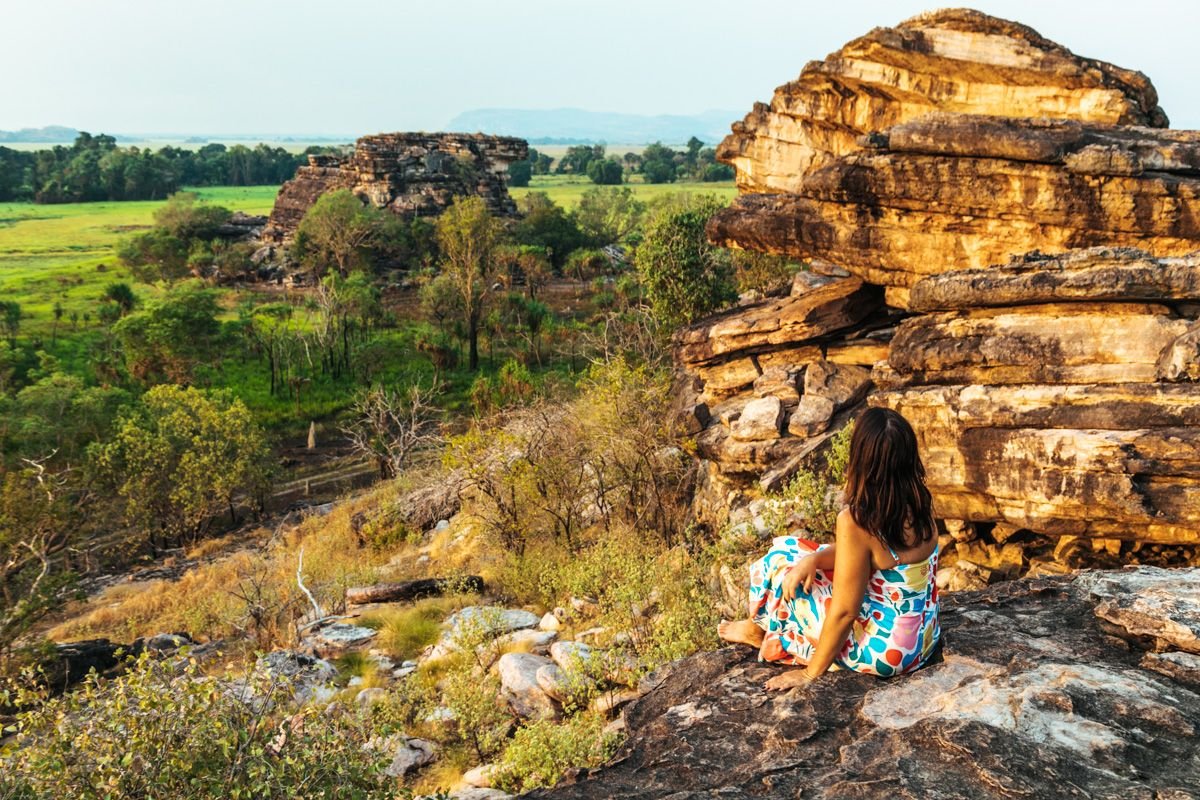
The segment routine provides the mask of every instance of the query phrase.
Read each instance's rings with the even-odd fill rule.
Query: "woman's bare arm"
[[[812,659],[804,672],[811,679],[826,673],[844,644],[852,624],[859,614],[872,570],[870,549],[863,533],[847,512],[842,512],[837,519],[832,600],[823,624],[821,636]]]

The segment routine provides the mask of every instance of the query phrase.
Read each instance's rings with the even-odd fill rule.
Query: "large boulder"
[[[513,652],[502,655],[496,665],[504,695],[517,715],[524,718],[539,719],[551,719],[558,716],[558,710],[553,701],[539,683],[538,674],[541,668],[554,666],[554,662],[546,657],[528,653]]]
[[[942,658],[913,675],[888,680],[847,672],[828,673],[812,686],[792,693],[766,694],[762,684],[781,668],[758,663],[749,648],[728,648],[679,661],[624,713],[629,739],[610,764],[529,797],[562,800],[618,797],[690,800],[713,797],[893,798],[898,797],[986,800],[1019,797],[1096,798],[1189,798],[1200,783],[1200,764],[1193,745],[1200,728],[1200,687],[1168,676],[1179,655],[1148,665],[1142,624],[1122,633],[1129,642],[1113,638],[1105,607],[1145,593],[1168,599],[1180,587],[1200,586],[1200,570],[1140,570],[1013,582],[944,599]],[[1190,588],[1176,604],[1148,612],[1163,615],[1150,632],[1155,638],[1171,623],[1193,627],[1200,609]],[[1173,647],[1171,636],[1155,646]]]

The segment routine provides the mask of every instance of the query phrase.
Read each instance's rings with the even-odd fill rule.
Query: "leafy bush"
[[[529,791],[535,788],[553,786],[568,769],[589,767],[601,764],[613,755],[620,742],[620,735],[604,733],[605,719],[599,715],[583,714],[559,724],[548,721],[538,721],[521,728],[516,732],[498,764],[493,782],[496,788],[512,793]]]
[[[372,732],[365,716],[358,712],[305,709],[292,715],[286,710],[293,690],[286,680],[264,673],[253,673],[241,685],[204,676],[195,660],[178,667],[143,657],[122,677],[108,682],[93,675],[72,692],[50,700],[21,688],[6,690],[0,698],[30,709],[18,715],[17,731],[0,752],[0,796],[53,800],[66,797],[159,798],[382,798],[391,797],[394,789],[381,771],[384,755],[368,747]]]
[[[736,287],[727,251],[709,244],[705,230],[709,218],[725,204],[715,197],[704,197],[685,205],[664,208],[654,215],[644,231],[644,238],[636,252],[635,261],[647,298],[656,317],[666,325],[673,327],[689,324],[736,299]]]
[[[787,531],[789,515],[797,517],[815,541],[831,541],[841,505],[840,489],[845,483],[853,426],[852,422],[832,437],[822,468],[800,470],[784,487],[778,498],[781,502],[773,525],[781,534]]]

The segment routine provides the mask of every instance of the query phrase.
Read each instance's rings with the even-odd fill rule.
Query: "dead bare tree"
[[[412,461],[417,454],[438,444],[442,439],[437,408],[432,403],[438,392],[437,386],[424,387],[416,383],[404,391],[378,387],[362,393],[352,409],[352,421],[340,429],[349,439],[355,451],[374,460],[379,468],[381,479],[393,478]]]

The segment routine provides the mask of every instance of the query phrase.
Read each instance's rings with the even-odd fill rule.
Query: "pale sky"
[[[0,130],[56,124],[111,133],[353,135],[390,130],[438,130],[459,112],[480,107],[585,109],[650,114],[729,109],[741,114],[798,74],[807,61],[820,58],[875,26],[891,25],[938,4],[905,0],[697,0],[685,3],[662,0],[347,0],[107,0],[0,0]],[[1078,53],[1146,72],[1153,80],[1174,128],[1200,128],[1200,2],[1193,0],[976,0],[972,7],[1025,23]]]

